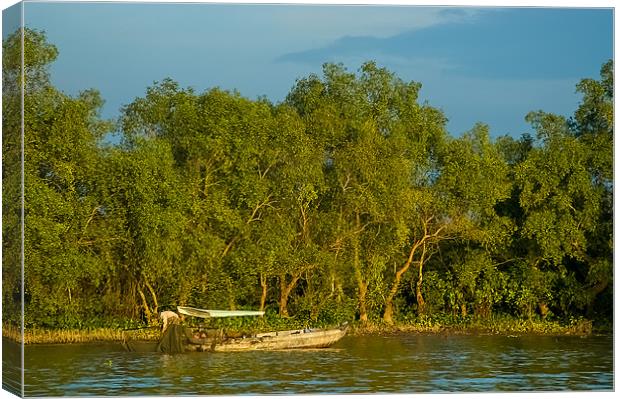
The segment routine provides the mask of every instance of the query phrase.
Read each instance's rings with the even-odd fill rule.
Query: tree
[[[124,306],[136,305],[126,310],[136,318],[140,308],[148,321],[154,321],[160,303],[175,303],[178,299],[176,295],[176,282],[184,280],[187,271],[184,266],[183,249],[183,230],[187,222],[184,213],[187,194],[175,169],[170,146],[161,139],[147,140],[131,150],[112,149],[106,160],[105,170],[107,178],[102,185],[101,196],[106,199],[103,203],[104,217],[114,224],[114,257],[115,269],[112,273],[122,285],[117,292],[125,292]]]
[[[600,194],[595,190],[587,168],[587,148],[570,134],[566,120],[558,116],[541,113],[531,113],[527,118],[535,127],[543,146],[530,151],[527,158],[518,168],[516,177],[521,189],[520,203],[526,213],[526,219],[523,227],[525,236],[536,241],[539,251],[540,257],[536,263],[542,260],[548,260],[556,264],[560,264],[564,256],[579,259],[583,258],[586,246],[586,238],[585,233],[594,229],[599,206]]]
[[[25,28],[16,31],[3,41],[3,93],[15,98],[21,94],[23,82],[26,94],[32,94],[50,86],[49,73],[49,65],[58,57],[58,49],[52,44],[48,43],[45,33],[35,29]],[[22,63],[22,44],[24,58]]]
[[[569,302],[581,308],[587,303],[592,304],[595,297],[605,290],[611,280],[610,255],[612,251],[609,244],[611,213],[610,201],[612,188],[610,164],[613,126],[611,104],[613,97],[611,72],[613,68],[610,62],[602,67],[602,80],[598,82],[588,78],[578,84],[577,89],[584,94],[583,102],[570,120],[540,111],[530,113],[527,118],[537,131],[536,140],[529,138],[522,140],[524,151],[513,149],[512,154],[520,153],[513,163],[515,186],[512,203],[503,209],[504,213],[512,216],[519,227],[519,233],[515,238],[513,247],[517,256],[526,258],[532,275],[544,273],[551,274],[543,279],[535,279],[524,277],[524,281],[543,281],[546,287],[543,291],[531,288],[530,292],[545,292],[532,300],[539,305],[541,314],[546,314],[550,302],[555,303],[556,309],[566,311]],[[571,301],[565,294],[568,290],[572,290]]]
[[[590,150],[589,169],[598,184],[612,185],[613,175],[613,130],[614,126],[613,119],[614,102],[613,61],[609,60],[601,67],[601,80],[583,79],[577,86],[577,91],[583,94],[582,101],[569,123],[572,133],[586,144]]]
[[[354,279],[356,283],[360,321],[368,320],[368,294],[383,296],[384,273],[392,259],[400,254],[410,228],[402,218],[410,209],[404,204],[413,204],[411,198],[416,195],[412,184],[423,181],[432,164],[432,147],[436,141],[441,140],[445,120],[442,114],[429,106],[420,106],[417,101],[420,84],[404,82],[385,69],[377,67],[375,63],[369,62],[362,65],[358,76],[348,72],[342,65],[324,64],[323,79],[313,76],[300,80],[287,98],[287,102],[295,107],[305,121],[308,134],[318,137],[323,144],[326,179],[331,189],[326,198],[329,207],[328,213],[339,221],[330,230],[333,235],[332,250],[350,259]],[[396,276],[389,295],[389,308],[399,285],[401,273]]]
[[[444,214],[449,215],[451,235],[455,242],[443,248],[450,253],[447,270],[455,287],[453,306],[459,305],[462,315],[467,314],[468,301],[473,303],[478,314],[489,315],[491,308],[499,298],[491,294],[498,289],[503,276],[500,270],[496,270],[496,265],[511,262],[510,256],[506,256],[507,249],[510,245],[515,229],[514,225],[510,218],[497,213],[497,207],[510,197],[512,186],[509,176],[509,168],[500,151],[501,147],[491,141],[487,125],[477,124],[474,128],[461,137],[448,140],[442,149],[440,159],[440,172],[436,186],[439,202],[443,202]],[[500,260],[494,263],[493,257]]]
[[[2,123],[2,160],[3,164],[2,185],[2,212],[3,216],[2,225],[2,293],[3,321],[9,320],[16,324],[21,324],[21,302],[23,293],[21,276],[22,252],[21,237],[23,221],[22,216],[22,177],[21,173],[22,153],[21,108],[21,85],[23,73],[21,67],[21,31],[17,31],[8,37],[3,43],[3,63],[2,76],[3,80]]]
[[[583,99],[571,121],[571,129],[579,140],[586,145],[588,153],[587,167],[596,188],[600,195],[599,210],[596,223],[596,228],[586,233],[588,242],[586,253],[586,258],[589,265],[586,281],[588,288],[588,314],[592,314],[594,301],[612,284],[613,268],[613,239],[613,162],[614,100],[613,61],[609,60],[601,67],[601,77],[599,81],[592,79],[583,79],[577,86],[577,91],[583,94]],[[611,311],[608,303],[607,313]]]
[[[97,143],[111,127],[110,123],[99,118],[98,111],[103,102],[96,90],[86,90],[75,98],[60,93],[49,82],[48,66],[58,54],[55,47],[47,43],[43,32],[27,29],[23,32],[24,60],[24,157],[27,161],[24,167],[25,234],[24,263],[27,324],[73,325],[95,306],[91,296],[96,290],[101,276],[100,258],[83,243],[88,240],[90,223],[97,213],[97,200],[93,195],[93,173],[98,161]],[[20,124],[14,113],[21,88],[18,84],[22,72],[20,62],[22,31],[17,31],[4,42],[5,56],[3,60],[6,104],[14,111],[8,110],[5,127],[15,132]]]

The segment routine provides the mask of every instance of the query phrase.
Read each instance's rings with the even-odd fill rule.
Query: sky
[[[357,71],[363,62],[370,60],[396,73],[402,80],[422,83],[421,99],[442,110],[448,119],[447,130],[457,137],[479,122],[488,124],[493,137],[507,134],[517,137],[532,130],[524,119],[528,112],[538,110],[571,116],[581,99],[574,86],[583,78],[599,78],[601,64],[613,57],[613,10],[609,8],[442,7],[363,5],[359,6],[250,4],[127,3],[28,2],[23,6],[26,26],[46,31],[48,41],[59,47],[59,56],[51,67],[52,82],[66,94],[74,95],[85,89],[97,88],[105,100],[102,117],[118,118],[122,106],[145,94],[146,88],[167,77],[201,92],[215,86],[230,90],[237,89],[243,96],[254,99],[262,95],[277,103],[282,101],[298,79],[313,73],[320,74],[324,62],[341,62],[351,71]],[[3,12],[3,38],[16,28],[10,18],[17,14],[10,10]]]

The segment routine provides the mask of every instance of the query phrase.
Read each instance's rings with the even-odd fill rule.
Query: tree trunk
[[[418,306],[418,315],[422,315],[426,313],[425,301],[423,297],[421,287],[422,289],[423,273],[423,268],[425,259],[426,246],[426,242],[423,245],[423,252],[421,258],[419,262],[419,271],[418,280],[416,286],[416,299]]]
[[[368,321],[368,316],[366,299],[367,291],[368,284],[363,282],[358,282],[359,294],[359,305],[360,321],[364,323]]]
[[[267,288],[268,288],[267,284],[267,280],[266,275],[262,274],[260,275],[261,293],[260,305],[259,310],[264,312],[267,295]]]
[[[145,294],[144,293],[140,287],[138,285],[137,289],[142,301],[142,305],[145,315],[146,320],[149,325],[153,322],[152,313],[148,305]]]
[[[392,298],[387,298],[386,301],[383,317],[384,323],[385,321],[388,325],[392,325],[394,324],[393,319],[393,302]]]
[[[410,267],[413,261],[415,253],[419,246],[423,244],[423,252],[420,260],[420,264],[423,264],[426,248],[425,241],[427,237],[426,234],[422,239],[414,243],[412,247],[408,258],[402,268],[397,271],[391,288],[386,298],[385,304],[385,308],[383,316],[384,321],[389,325],[393,325],[393,300],[397,293],[399,288],[402,277],[404,274]],[[421,272],[421,265],[420,267],[420,274]]]
[[[221,255],[221,258],[223,258],[227,255],[238,238],[236,236],[232,238],[226,246]]]
[[[408,260],[403,267],[397,272],[390,292],[387,299],[386,308],[387,315],[384,313],[384,320],[391,324],[392,323],[393,303],[393,299],[398,291],[399,286],[402,276],[409,268],[413,261],[416,250],[422,245],[422,253],[419,260],[418,277],[416,288],[416,299],[418,306],[418,315],[421,315],[425,313],[425,302],[422,294],[423,268],[426,257],[427,242],[431,239],[437,239],[442,231],[448,226],[446,225],[437,228],[434,233],[429,234],[429,223],[435,218],[432,216],[427,219],[422,221],[424,232],[422,237],[412,245]]]
[[[408,265],[401,269],[397,272],[391,288],[386,298],[385,303],[385,307],[383,316],[383,320],[388,324],[391,325],[394,323],[393,318],[393,300],[398,291],[398,290],[402,276],[409,266]]]
[[[280,316],[285,317],[289,317],[289,315],[287,307],[288,300],[288,296],[284,295],[281,295],[279,303],[279,310]]]
[[[358,302],[360,317],[360,321],[364,323],[368,321],[368,316],[367,312],[366,299],[368,283],[364,281],[361,270],[361,266],[359,252],[359,239],[356,235],[352,237],[352,242],[354,250],[354,267],[355,275],[358,286]],[[356,216],[357,231],[360,231],[360,220],[359,213],[357,213]]]
[[[284,317],[288,317],[289,315],[287,306],[289,297],[292,290],[301,276],[301,273],[297,273],[299,274],[294,275],[292,279],[288,284],[286,281],[286,275],[282,274],[280,277],[280,290],[279,311],[280,315]]]
[[[140,310],[141,306],[136,299],[137,287],[137,283],[131,282],[128,286],[126,292],[121,286],[111,287],[110,289],[114,294],[114,298],[119,302],[126,306],[125,308],[128,313],[132,318],[136,318],[141,319],[141,315]],[[121,298],[130,298],[126,304],[121,302]]]
[[[144,279],[144,280],[147,287],[150,293],[154,303],[153,313],[158,314],[158,303],[156,294],[153,288],[146,278],[145,276]]]
[[[421,290],[422,278],[422,274],[420,274],[416,287],[416,299],[418,307],[417,311],[418,315],[422,315],[425,314],[425,301],[422,294]]]

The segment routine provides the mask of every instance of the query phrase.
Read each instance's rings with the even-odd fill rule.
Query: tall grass
[[[10,339],[18,343],[22,343],[22,336],[20,327],[7,323],[3,323],[2,326],[2,336]]]
[[[400,333],[433,333],[456,334],[487,334],[510,335],[590,335],[592,331],[592,321],[585,319],[573,319],[563,322],[537,319],[527,320],[501,315],[497,315],[487,318],[467,317],[463,318],[443,317],[427,317],[415,318],[388,325],[381,321],[373,321],[366,323],[354,322],[349,332],[354,335],[379,334]]]
[[[54,330],[50,329],[34,328],[25,329],[23,337],[19,328],[13,325],[7,324],[3,324],[2,335],[18,343],[31,344],[53,344],[76,343],[103,342],[118,342],[126,339],[155,341],[160,338],[160,332],[158,328],[148,328],[137,330],[126,330],[111,328],[73,329]]]

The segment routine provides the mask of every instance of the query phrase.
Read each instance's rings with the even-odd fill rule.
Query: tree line
[[[122,108],[118,121],[104,120],[98,113],[104,101],[93,88],[71,97],[51,85],[48,67],[59,53],[40,30],[25,29],[25,69],[20,68],[21,30],[3,41],[3,321],[18,322],[21,296],[21,84],[24,77],[24,299],[26,327],[66,328],[153,318],[159,310],[177,305],[230,309],[255,309],[316,322],[351,320],[394,323],[436,315],[488,318],[501,313],[520,318],[564,319],[582,317],[610,322],[613,311],[613,62],[602,65],[600,80],[584,79],[576,86],[583,99],[570,119],[538,110],[527,115],[533,133],[492,139],[487,125],[477,124],[459,137],[446,132],[446,116],[439,109],[419,100],[420,83],[404,81],[388,70],[368,61],[353,73],[340,64],[325,64],[322,73],[298,79],[282,103],[244,98],[239,92],[214,88],[199,93],[168,78],[149,87],[145,94]],[[115,131],[119,141],[108,139]]]

